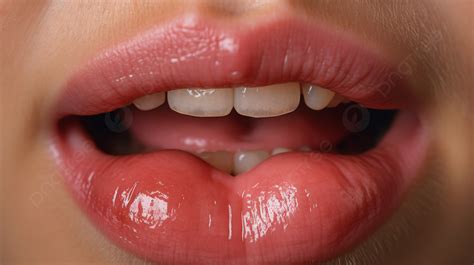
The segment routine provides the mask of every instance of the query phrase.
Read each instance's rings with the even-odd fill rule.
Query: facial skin
[[[393,58],[401,62],[408,59],[413,71],[408,78],[420,100],[420,114],[431,126],[430,155],[420,173],[420,181],[408,196],[401,208],[374,236],[350,253],[338,258],[341,263],[355,261],[359,264],[467,264],[474,259],[468,248],[472,245],[472,167],[469,162],[472,157],[472,87],[474,34],[471,29],[474,4],[468,0],[377,1],[373,0],[353,1],[305,0],[282,1],[274,0],[246,0],[238,1],[212,0],[178,1],[172,0],[138,1],[57,1],[53,0],[23,1],[0,0],[0,29],[1,157],[1,181],[0,264],[61,264],[66,263],[123,264],[142,264],[141,260],[117,248],[100,234],[81,212],[62,184],[62,177],[58,174],[48,146],[48,134],[51,128],[53,106],[65,81],[92,56],[101,50],[151,27],[167,21],[185,12],[193,12],[226,20],[243,20],[247,23],[258,23],[260,18],[284,9],[301,16],[307,16],[330,22],[342,30],[352,32],[381,47]]]

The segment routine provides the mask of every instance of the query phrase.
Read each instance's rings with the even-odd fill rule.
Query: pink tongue
[[[317,112],[302,106],[296,111],[286,115],[272,118],[262,118],[258,119],[241,116],[234,112],[225,117],[211,118],[200,118],[179,114],[171,110],[166,105],[155,110],[146,112],[134,110],[134,120],[131,130],[137,140],[154,150],[165,149],[178,149],[191,152],[214,151],[261,150],[271,150],[277,147],[283,147],[297,149],[303,146],[309,146],[316,150],[320,149],[321,145],[327,146],[329,144],[335,145],[342,137],[349,133],[342,126],[342,115],[340,109],[329,109]]]

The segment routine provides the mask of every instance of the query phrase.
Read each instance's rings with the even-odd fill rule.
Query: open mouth
[[[348,102],[328,90],[314,86],[301,87],[298,82],[260,88],[212,89],[184,89],[161,92],[143,97],[136,100],[133,107],[128,106],[111,112],[90,116],[77,117],[99,150],[112,156],[157,152],[161,150],[181,150],[195,155],[222,172],[234,176],[245,173],[271,157],[280,154],[292,152],[317,152],[345,154],[360,154],[374,147],[389,128],[397,112],[396,110],[381,110],[367,109],[357,104]],[[300,105],[301,91],[306,95]],[[167,92],[169,105],[164,103]],[[234,110],[234,100],[237,104]]]
[[[426,141],[425,131],[413,109],[407,86],[391,64],[376,52],[347,34],[323,28],[314,22],[283,15],[255,26],[220,23],[190,16],[184,17],[104,51],[91,61],[68,82],[59,103],[53,143],[55,157],[70,189],[81,206],[98,227],[117,244],[148,260],[177,264],[203,264],[233,262],[237,264],[259,264],[320,262],[340,254],[369,236],[396,208],[412,183],[424,156]]]

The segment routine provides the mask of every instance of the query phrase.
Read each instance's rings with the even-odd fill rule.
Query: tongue
[[[310,147],[314,150],[319,150],[321,146],[325,148],[336,143],[349,133],[342,125],[342,113],[340,109],[327,109],[323,111],[313,111],[303,106],[296,111],[286,115],[270,118],[254,118],[244,117],[234,112],[225,117],[207,118],[198,118],[179,114],[171,110],[166,105],[154,110],[146,112],[134,110],[134,120],[131,130],[136,139],[152,150],[169,149],[177,149],[195,153],[207,151],[228,151],[233,152],[241,150],[272,150],[278,147],[283,147],[297,150],[302,147]]]

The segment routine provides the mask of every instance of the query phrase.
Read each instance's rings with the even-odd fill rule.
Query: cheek
[[[443,111],[439,111],[435,117],[434,121],[436,133],[435,138],[436,136],[435,142],[438,150],[437,155],[442,162],[442,167],[450,177],[450,181],[459,182],[455,185],[461,187],[468,183],[470,178],[465,177],[473,172],[472,160],[472,152],[473,148],[472,143],[472,136],[474,132],[472,125],[473,123],[471,116],[464,113],[463,112],[462,108],[448,106],[443,108]],[[458,104],[457,106],[462,106],[462,104]]]

